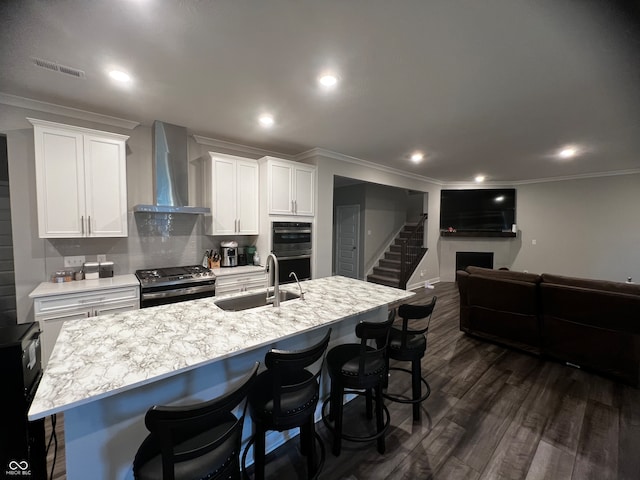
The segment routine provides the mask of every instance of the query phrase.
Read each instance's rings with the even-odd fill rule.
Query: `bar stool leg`
[[[255,440],[254,447],[254,458],[255,476],[255,480],[264,480],[265,464],[265,459],[266,439],[265,441],[266,431],[257,425],[256,426]]]
[[[333,452],[334,456],[339,456],[341,452],[341,448],[343,420],[343,409],[342,400],[344,391],[342,385],[336,385],[335,392],[336,390],[336,400],[339,400],[336,406],[334,416],[335,423],[334,424],[334,433]]]
[[[413,400],[417,402],[413,404],[413,419],[415,423],[420,420],[421,413],[420,410],[420,403],[418,401],[422,395],[421,392],[421,359],[413,359],[412,362],[412,384]]]
[[[373,419],[372,393],[371,389],[367,389],[366,392],[366,418],[368,419]]]
[[[383,400],[382,391],[382,386],[380,385],[375,387],[376,403],[376,412],[377,432],[379,433],[384,430]],[[384,454],[386,449],[384,435],[381,435],[377,440],[377,449],[380,454]]]
[[[315,424],[313,415],[311,415],[308,421],[308,425],[305,426],[307,431],[306,434],[307,468],[307,475],[309,479],[312,478],[315,472],[316,465],[315,444]]]

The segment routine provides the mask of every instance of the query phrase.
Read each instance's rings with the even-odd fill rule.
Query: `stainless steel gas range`
[[[134,273],[140,282],[141,288],[140,306],[142,308],[213,296],[215,292],[215,277],[212,271],[198,264],[191,266],[161,268],[138,270]]]

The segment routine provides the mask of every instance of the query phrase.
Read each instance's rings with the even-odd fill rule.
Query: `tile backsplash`
[[[200,264],[204,251],[208,249],[219,249],[221,240],[237,240],[240,247],[255,245],[256,236],[216,237],[204,235],[204,219],[203,215],[156,213],[130,213],[128,217],[128,238],[95,238],[51,239],[45,240],[45,258],[46,282],[55,271],[64,269],[64,257],[84,255],[87,261],[96,261],[96,255],[106,254],[107,260],[114,262],[114,275],[133,273],[138,269]]]
[[[114,274],[134,273],[136,269],[195,264],[200,263],[204,250],[214,246],[212,237],[204,236],[203,217],[200,215],[157,213],[138,213],[134,214],[130,212],[128,219],[129,236],[125,238],[97,238],[51,239],[45,242],[45,265],[47,278],[57,270],[64,269],[64,256],[84,255],[87,261],[95,261],[98,254],[106,254],[107,259],[114,262]]]

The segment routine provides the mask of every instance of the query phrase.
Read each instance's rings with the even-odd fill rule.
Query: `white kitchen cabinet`
[[[34,306],[35,320],[39,322],[42,333],[42,363],[46,365],[63,325],[65,321],[74,320],[81,320],[96,316],[117,313],[139,309],[139,286],[128,286],[115,288],[104,288],[83,292],[63,293],[34,298]]]
[[[259,170],[257,161],[211,152],[205,172],[205,205],[211,209],[211,215],[206,217],[206,235],[257,235],[259,231]]]
[[[265,157],[268,171],[267,178],[267,184],[269,215],[291,215],[314,216],[315,176],[316,167],[289,161]]]
[[[35,164],[39,238],[114,237],[127,237],[126,141],[128,136],[60,124],[34,119],[28,119],[34,126]]]
[[[262,268],[260,271],[237,274],[232,274],[216,276],[216,296],[232,293],[236,293],[266,287],[267,274]]]

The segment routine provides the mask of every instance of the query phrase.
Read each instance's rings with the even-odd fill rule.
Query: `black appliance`
[[[441,190],[440,219],[440,229],[445,230],[452,228],[459,232],[511,232],[513,223],[515,225],[516,189],[471,189],[469,190]]]
[[[36,322],[0,327],[0,381],[3,386],[3,406],[0,422],[0,478],[13,478],[42,479],[46,478],[46,455],[44,419],[28,422],[27,415],[42,375],[41,356],[40,331]]]
[[[135,274],[141,285],[141,293],[140,304],[142,308],[173,303],[207,297],[215,295],[215,277],[212,271],[200,265],[161,268],[137,270]]]
[[[298,276],[299,280],[311,279],[312,235],[312,224],[300,222],[272,222],[272,251],[278,259],[279,267],[279,283],[282,284],[296,281],[289,276],[292,271]]]

